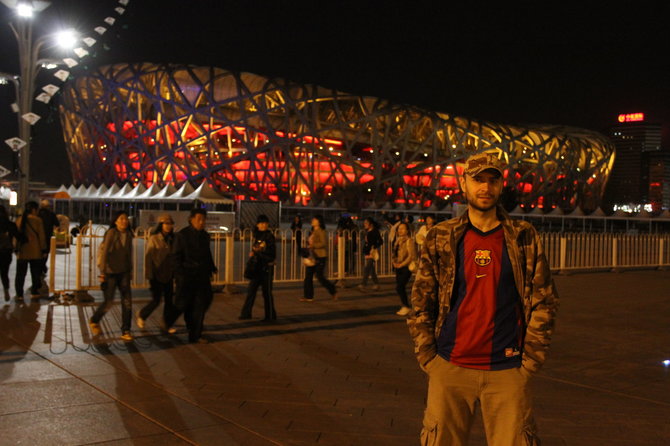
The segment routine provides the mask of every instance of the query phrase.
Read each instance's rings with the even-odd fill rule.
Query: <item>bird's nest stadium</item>
[[[393,103],[379,98],[352,95],[327,88],[210,67],[142,63],[105,66],[69,81],[63,91],[60,112],[74,183],[87,185],[138,184],[159,186],[208,183],[213,189],[228,197],[244,200],[270,200],[293,206],[338,205],[349,208],[377,208],[390,205],[402,209],[441,209],[444,205],[461,200],[458,184],[462,160],[473,152],[496,151],[510,163],[505,176],[505,199],[508,204],[571,211],[578,207],[586,211],[598,208],[614,159],[614,147],[605,137],[595,132],[563,126],[539,125],[518,126],[493,123]]]

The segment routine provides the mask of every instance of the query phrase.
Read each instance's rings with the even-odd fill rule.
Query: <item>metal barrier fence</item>
[[[552,271],[607,270],[626,268],[653,268],[670,266],[670,234],[653,234],[635,235],[580,233],[542,233],[541,237]],[[106,228],[102,226],[86,226],[80,235],[75,238],[74,245],[56,251],[56,239],[52,238],[52,252],[57,254],[50,257],[49,280],[50,289],[56,293],[98,288],[97,253]],[[246,282],[243,276],[244,267],[251,251],[252,231],[247,229],[221,234],[211,234],[211,248],[218,271],[213,281],[216,285],[242,284]],[[328,243],[327,278],[341,282],[348,280],[361,280],[364,262],[363,250],[365,231],[332,231],[327,231]],[[305,271],[299,251],[296,234],[291,230],[275,230],[277,257],[274,277],[276,282],[295,282],[303,280]],[[134,267],[132,281],[133,287],[144,288],[149,286],[145,278],[144,255],[150,231],[137,229],[133,242]],[[381,257],[376,266],[378,277],[390,277],[394,275],[390,259],[390,245],[388,241],[388,231],[382,231],[383,245],[380,251]],[[306,244],[308,234],[304,233],[300,237],[302,245]]]

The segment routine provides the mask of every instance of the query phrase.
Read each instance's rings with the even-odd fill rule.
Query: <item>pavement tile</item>
[[[0,382],[4,384],[15,383],[41,381],[47,381],[55,379],[63,379],[70,378],[71,375],[51,363],[45,361],[37,355],[31,352],[22,353],[20,357],[3,351],[0,357]]]
[[[2,443],[9,445],[21,444],[47,446],[53,445],[57,446],[93,443],[103,441],[125,439],[165,432],[162,428],[126,408],[115,403],[103,403],[33,411],[29,414],[23,413],[0,416],[0,432],[2,432]]]
[[[102,394],[80,380],[75,378],[44,381],[37,381],[13,383],[0,385],[0,415],[34,411],[47,409],[109,402],[110,398]]]

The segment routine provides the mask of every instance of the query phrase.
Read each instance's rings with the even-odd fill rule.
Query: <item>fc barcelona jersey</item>
[[[463,367],[485,370],[501,370],[521,366],[521,352],[523,339],[521,309],[519,297],[514,281],[512,267],[506,247],[502,225],[485,233],[470,225],[458,244],[456,260],[456,276],[451,302],[451,312],[447,315],[438,340],[438,354],[455,365]]]

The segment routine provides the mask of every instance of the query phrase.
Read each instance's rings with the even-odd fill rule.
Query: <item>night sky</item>
[[[670,32],[667,27],[670,4],[629,2],[616,6],[594,1],[608,9],[562,2],[553,7],[539,2],[507,2],[498,6],[457,5],[453,2],[403,2],[399,7],[389,2],[337,2],[189,0],[130,0],[122,17],[112,10],[119,5],[115,0],[59,0],[40,15],[36,35],[58,23],[69,23],[100,40],[75,73],[97,65],[138,61],[184,63],[213,66],[320,85],[351,93],[380,97],[429,109],[509,124],[535,123],[569,125],[605,132],[622,112],[645,112],[649,121],[670,125]],[[32,177],[57,186],[71,181],[56,108],[39,105],[33,110],[44,117],[33,132]],[[0,72],[18,72],[16,46],[7,24],[13,14],[0,4]],[[0,85],[0,134],[2,141],[17,134],[15,117],[9,110],[14,88]],[[91,31],[110,15],[118,20],[102,38]],[[11,152],[4,142],[0,152],[0,164],[11,169]]]

